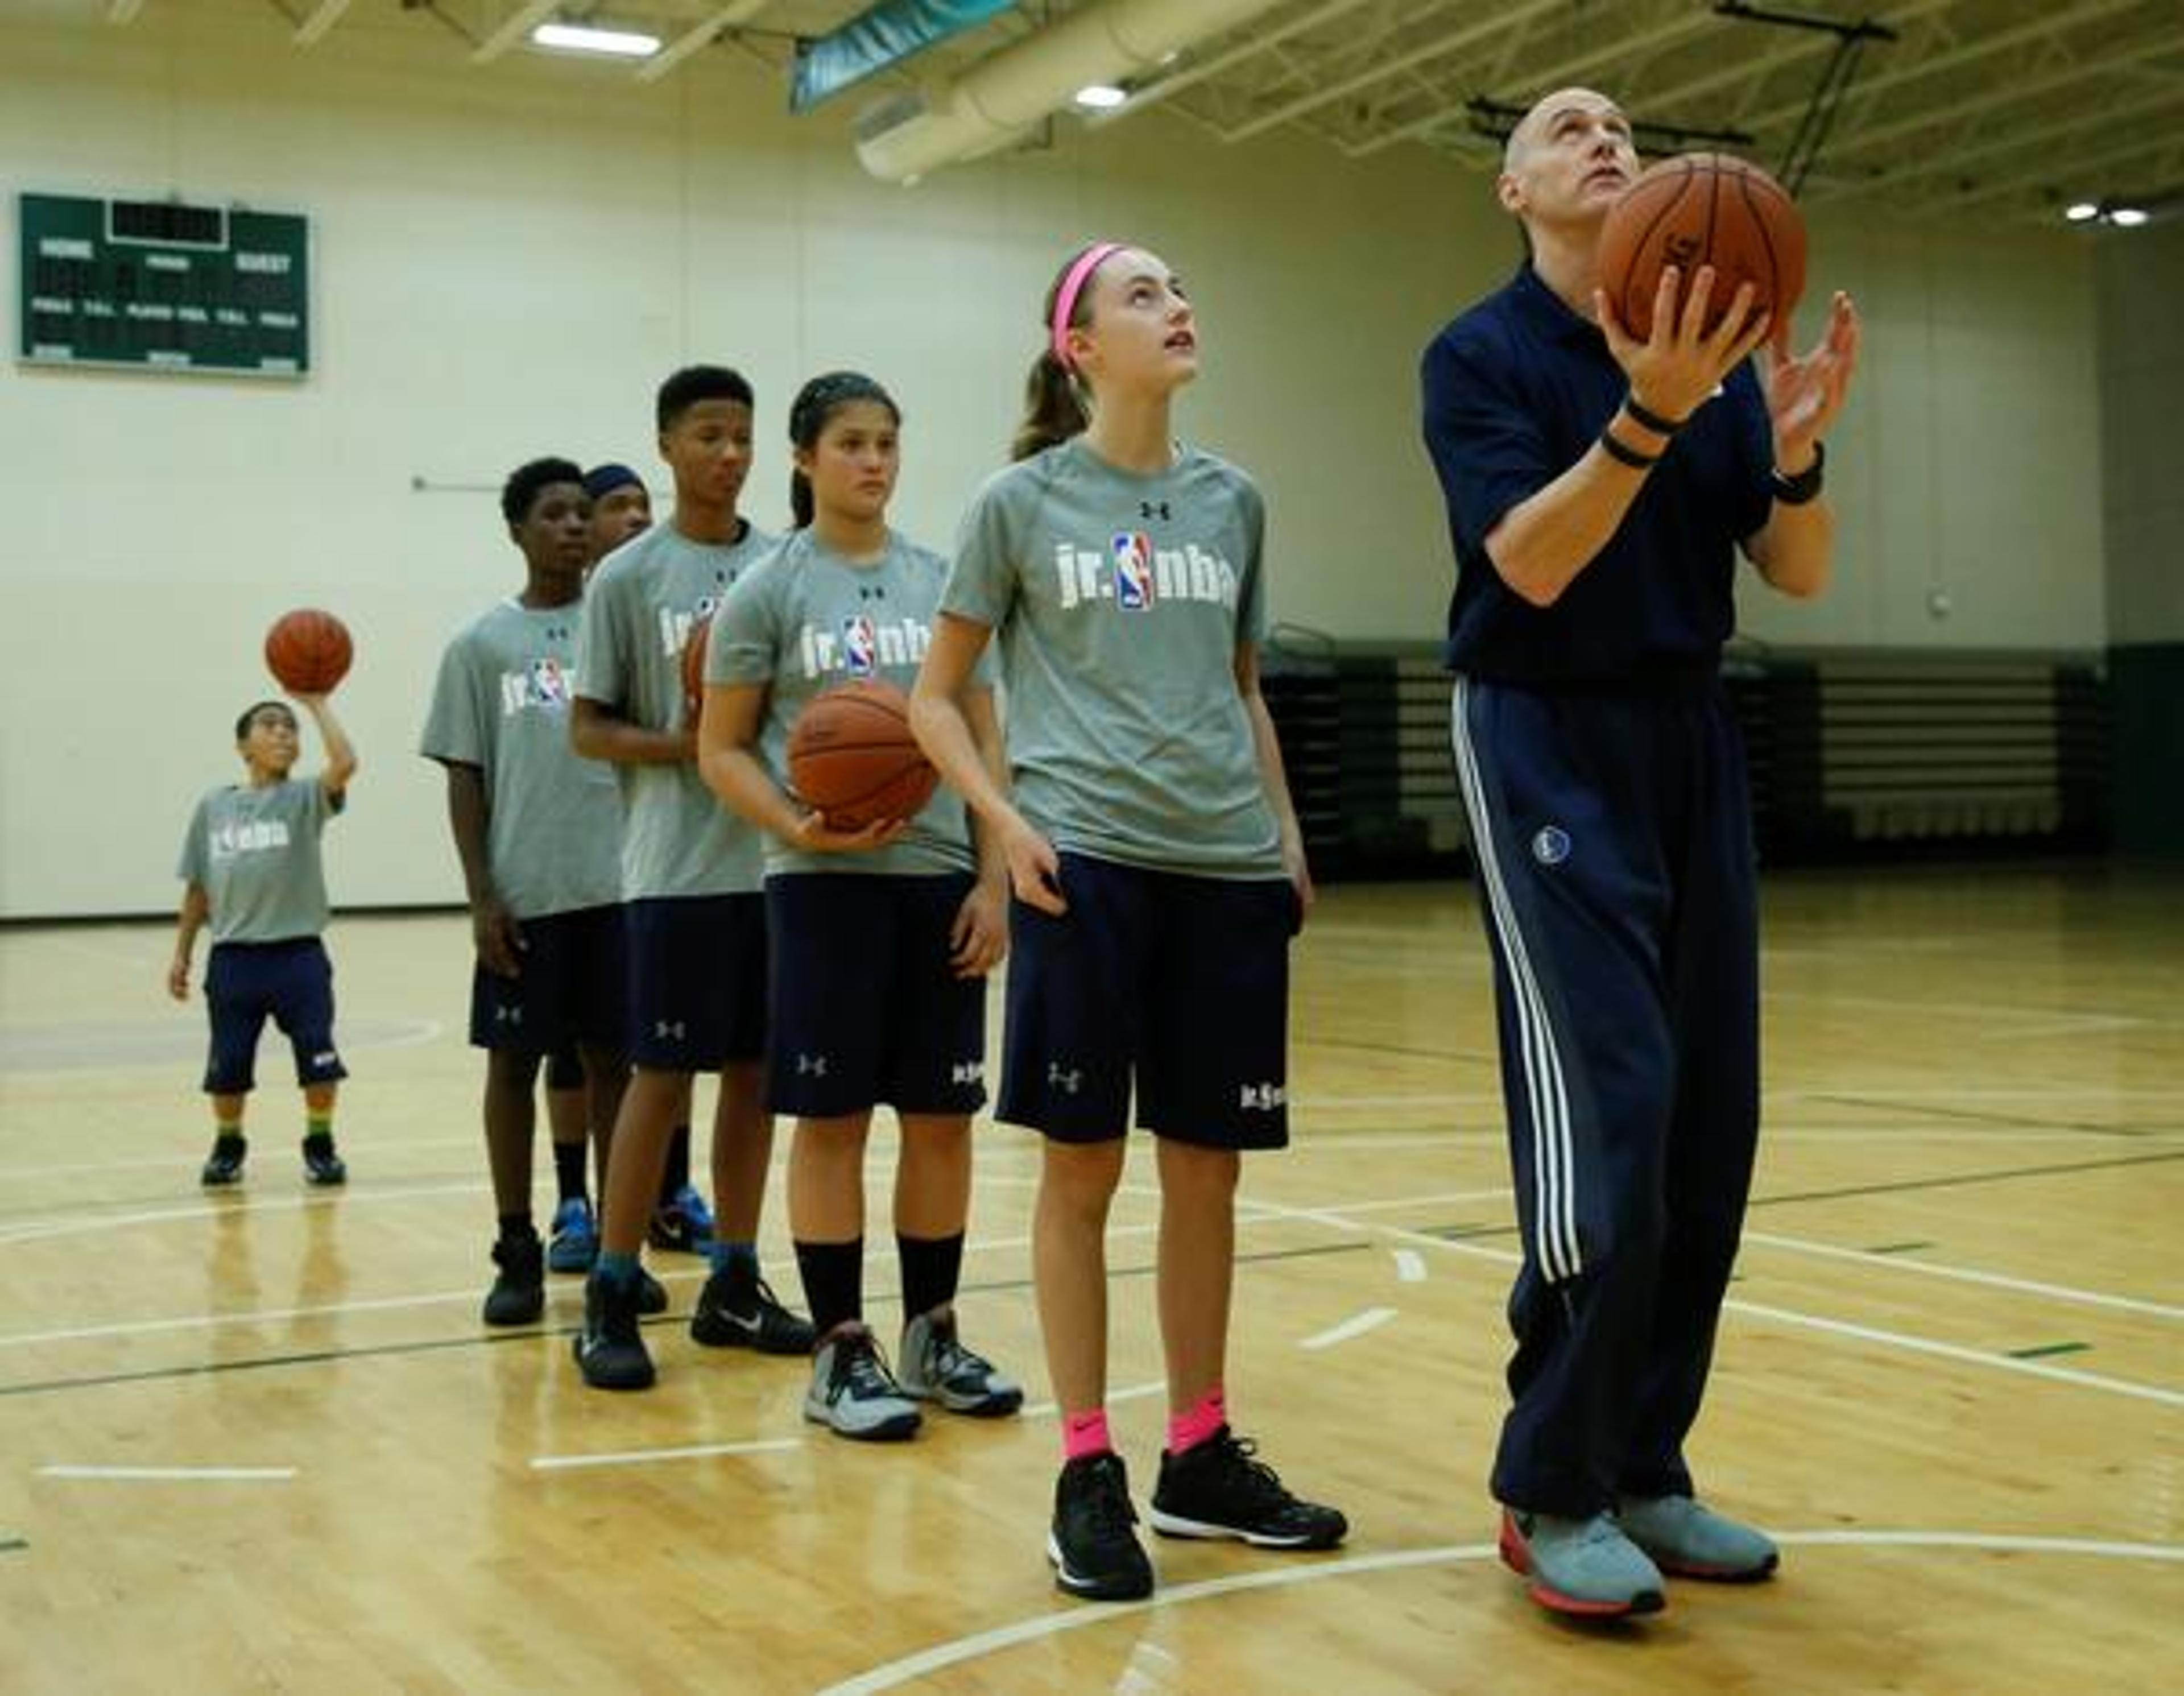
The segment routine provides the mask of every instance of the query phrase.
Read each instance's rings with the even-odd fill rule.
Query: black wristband
[[[1688,421],[1689,418],[1670,421],[1645,407],[1635,399],[1635,393],[1627,394],[1621,407],[1635,423],[1651,432],[1664,437],[1672,437]]]
[[[1647,455],[1630,447],[1615,436],[1610,428],[1603,427],[1598,438],[1600,444],[1611,457],[1625,466],[1640,471],[1647,470],[1658,463],[1659,456]]]
[[[1825,452],[1823,444],[1814,443],[1813,463],[1804,471],[1793,476],[1784,472],[1777,466],[1770,472],[1774,501],[1786,505],[1800,505],[1810,503],[1821,494],[1824,482]]]

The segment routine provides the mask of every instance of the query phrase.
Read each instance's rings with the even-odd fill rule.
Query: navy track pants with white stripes
[[[1510,1297],[1512,1397],[1491,1481],[1498,1500],[1531,1511],[1585,1518],[1624,1496],[1691,1492],[1683,1447],[1702,1399],[1748,1193],[1759,1116],[1757,887],[1742,745],[1724,695],[1714,683],[1658,695],[1560,694],[1459,678],[1452,700],[1452,734],[1494,963],[1504,1095],[1525,1260]]]

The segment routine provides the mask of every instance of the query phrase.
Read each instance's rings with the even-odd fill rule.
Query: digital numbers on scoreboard
[[[298,378],[309,369],[308,225],[305,217],[161,201],[128,201],[25,193],[20,197],[20,360],[38,365],[103,366]]]

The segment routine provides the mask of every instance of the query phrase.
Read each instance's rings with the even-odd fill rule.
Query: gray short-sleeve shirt
[[[769,694],[761,739],[762,757],[786,786],[788,737],[797,717],[813,696],[843,682],[878,678],[909,690],[928,648],[946,569],[939,556],[890,533],[884,556],[872,564],[854,564],[800,529],[736,583],[715,620],[707,659],[708,684],[766,684]],[[798,851],[768,833],[765,847],[767,873],[841,872],[928,874],[976,868],[963,802],[944,785],[895,841],[871,853],[827,854]]]
[[[176,875],[203,888],[209,899],[210,934],[214,944],[272,942],[319,936],[330,917],[320,847],[325,822],[341,809],[317,778],[258,786],[224,786],[209,792],[198,804],[185,836]]]
[[[621,806],[613,774],[604,763],[579,757],[571,744],[569,726],[582,606],[578,601],[552,608],[528,608],[511,597],[488,611],[451,640],[443,656],[420,749],[427,758],[480,768],[489,803],[488,857],[495,891],[517,919],[531,919],[613,904],[620,900]]]
[[[704,544],[681,535],[671,522],[648,529],[607,557],[594,571],[584,602],[575,691],[645,728],[669,731],[686,725],[681,652],[694,621],[710,619],[733,582],[770,549],[775,539],[750,526],[735,544]],[[614,763],[623,800],[622,895],[627,900],[756,892],[762,885],[758,832],[721,804],[705,784],[694,762],[675,765]]]
[[[1019,809],[1061,849],[1158,870],[1247,879],[1283,875],[1279,830],[1260,773],[1250,719],[1234,678],[1237,646],[1264,634],[1263,501],[1245,473],[1210,454],[1185,447],[1166,472],[1142,477],[1106,464],[1078,438],[1006,469],[987,482],[964,516],[941,610],[990,626],[1000,647],[1012,781]]]

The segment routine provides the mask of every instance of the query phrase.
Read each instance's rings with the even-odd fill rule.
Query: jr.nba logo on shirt
[[[1110,550],[1113,566],[1117,604],[1123,611],[1143,611],[1152,605],[1156,596],[1152,541],[1145,533],[1116,533],[1112,536]]]
[[[878,632],[871,616],[861,613],[843,618],[840,628],[844,670],[850,678],[861,679],[874,677],[878,667]]]

